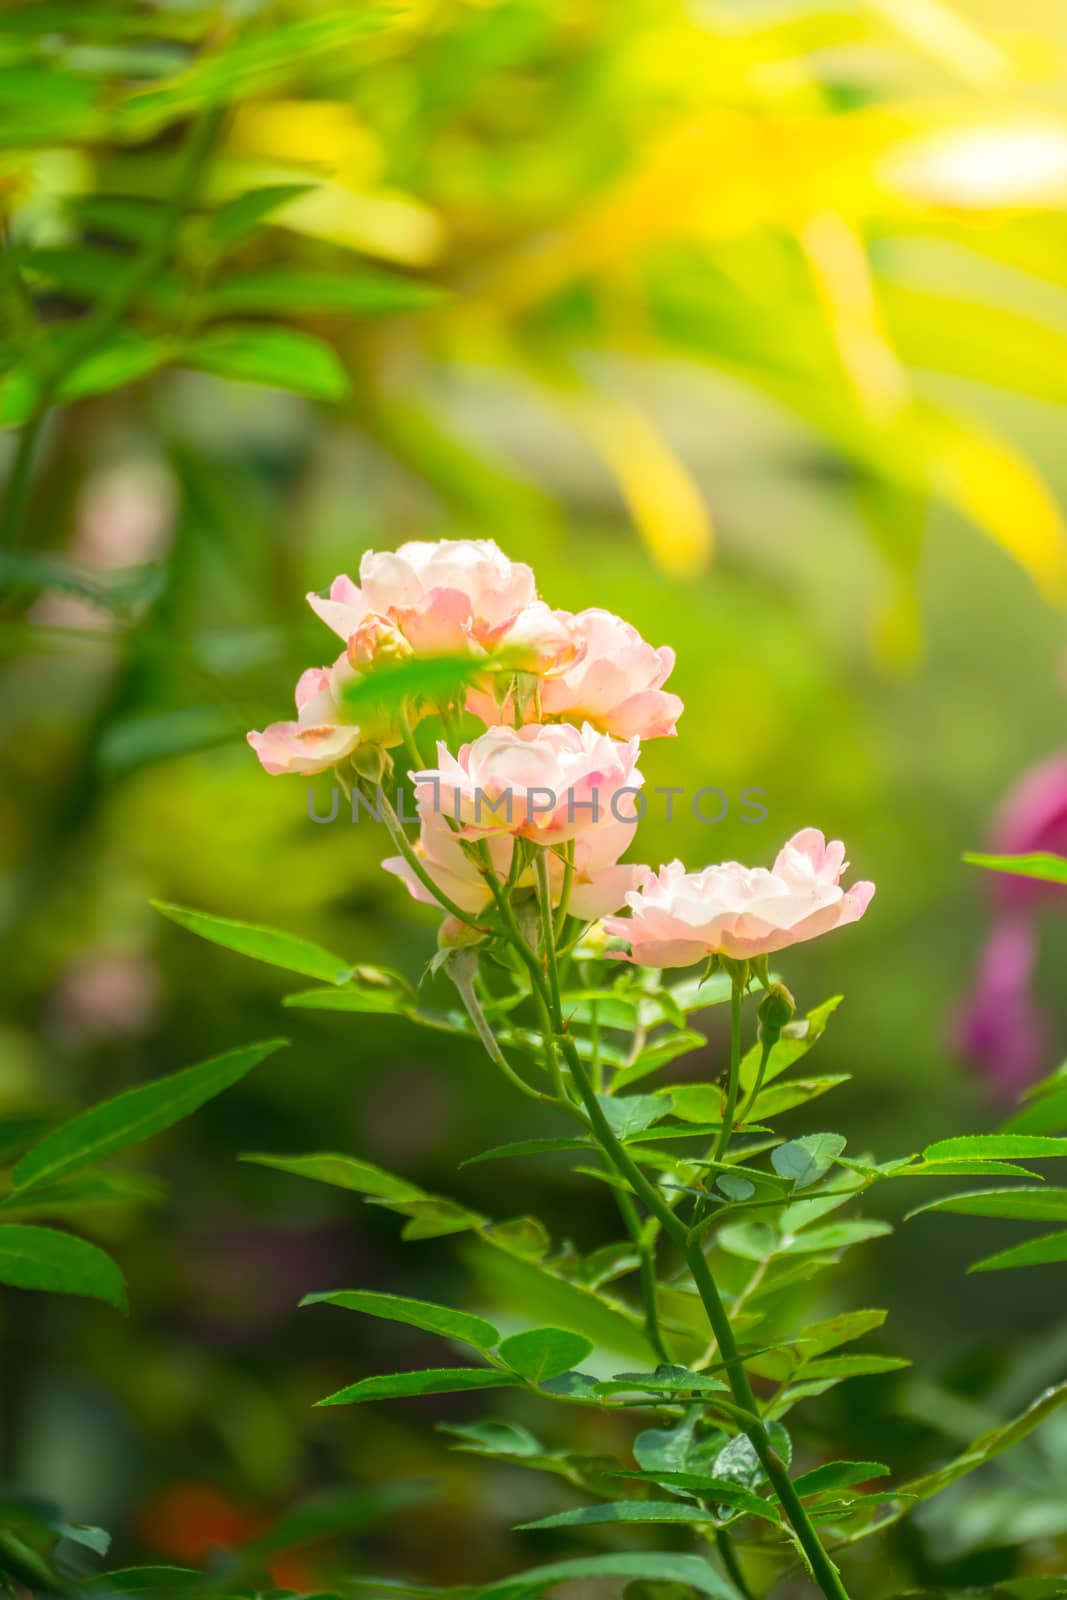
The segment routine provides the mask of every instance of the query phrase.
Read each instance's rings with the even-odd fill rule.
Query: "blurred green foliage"
[[[798,824],[840,833],[880,896],[847,944],[797,956],[789,981],[809,1001],[838,986],[849,995],[819,1071],[854,1075],[840,1095],[846,1132],[890,1150],[999,1117],[949,1050],[949,1019],[979,945],[984,886],[958,862],[1019,770],[1062,743],[1063,421],[1067,328],[1067,21],[1043,0],[855,0],[842,4],[575,0],[242,4],[8,1],[0,6],[3,528],[0,1114],[26,1129],[260,1034],[281,990],[276,975],[189,939],[148,908],[152,896],[276,926],[417,978],[434,939],[377,866],[386,844],[371,823],[312,825],[303,784],[264,780],[242,738],[281,710],[297,672],[325,648],[301,595],[402,537],[481,534],[531,562],[554,604],[610,606],[677,651],[686,738],[647,751],[649,784],[722,787],[731,804],[719,825],[652,813],[641,838],[646,859],[767,858]],[[0,1302],[2,1476],[116,1532],[121,1558],[198,1562],[215,1543],[234,1546],[315,1485],[433,1476],[439,1491],[401,1536],[389,1521],[360,1541],[360,1561],[460,1583],[517,1569],[532,1538],[504,1530],[550,1509],[521,1474],[428,1444],[416,1401],[361,1415],[359,1429],[339,1430],[310,1401],[387,1363],[387,1335],[292,1305],[338,1281],[404,1287],[393,1218],[233,1159],[241,1149],[353,1148],[494,1214],[499,1168],[454,1168],[476,1148],[539,1132],[476,1053],[393,1018],[292,1012],[294,1046],[153,1151],[171,1198],[85,1217],[84,1232],[123,1257],[134,1315],[13,1291]],[[926,1353],[925,1379],[862,1379],[866,1400],[836,1413],[838,1453],[869,1454],[871,1429],[918,1472],[1061,1376],[1067,1353],[1054,1306],[1062,1269],[964,1279],[966,1263],[1016,1241],[1011,1225],[933,1215],[872,1249],[870,1275],[892,1312],[895,1350]],[[1065,1566],[1063,1418],[984,1480],[983,1497],[906,1525],[870,1591],[1011,1577],[1023,1536],[1034,1573]],[[597,1244],[609,1204],[532,1165],[508,1178],[507,1215],[533,1209],[586,1250]],[[427,1299],[519,1291],[446,1241],[416,1246]],[[1066,941],[1052,907],[1041,984],[1053,1004]],[[618,1419],[582,1418],[590,1454],[617,1441]],[[767,822],[740,821],[742,788],[765,789]],[[722,1058],[715,1032],[699,1077]]]

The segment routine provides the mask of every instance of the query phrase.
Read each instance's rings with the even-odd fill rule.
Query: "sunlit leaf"
[[[209,941],[256,960],[335,985],[344,984],[353,976],[354,967],[312,942],[284,932],[159,901],[151,901],[152,905],[171,921]],[[380,986],[388,991],[393,985],[384,983]]]
[[[114,1261],[98,1247],[76,1236],[37,1226],[5,1223],[0,1225],[0,1282],[14,1287],[97,1298],[124,1312],[127,1305],[124,1277]]]
[[[299,1305],[329,1304],[389,1321],[401,1323],[469,1343],[480,1349],[490,1349],[500,1341],[498,1330],[483,1319],[464,1312],[401,1296],[356,1290],[343,1290],[314,1293],[304,1296]]]

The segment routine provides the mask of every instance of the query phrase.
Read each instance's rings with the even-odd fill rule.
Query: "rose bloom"
[[[334,766],[352,754],[360,744],[396,745],[401,741],[399,732],[381,723],[374,725],[353,723],[343,700],[343,687],[357,678],[343,653],[331,667],[307,669],[298,681],[295,693],[297,720],[271,724],[262,732],[252,731],[246,736],[267,773],[273,775],[289,774],[310,775]]]
[[[632,840],[635,823],[611,821],[580,836],[574,843],[574,870],[568,904],[570,912],[583,921],[592,922],[621,907],[628,893],[651,876],[648,867],[618,864],[618,858]],[[493,894],[475,863],[470,858],[445,814],[431,809],[422,814],[420,833],[413,849],[435,884],[461,909],[474,915],[486,910]],[[383,868],[401,879],[415,900],[432,905],[439,904],[402,855],[384,860]],[[486,840],[494,871],[501,879],[508,877],[516,842],[512,834],[496,833]],[[564,864],[554,851],[548,858],[550,886],[553,904],[559,906],[564,878]],[[531,862],[517,878],[515,888],[533,888],[536,870]]]
[[[605,918],[605,931],[628,942],[632,962],[655,967],[683,967],[717,954],[739,960],[764,956],[860,919],[874,894],[874,884],[861,881],[846,891],[839,883],[846,864],[842,842],[827,843],[819,830],[806,828],[792,837],[780,851],[772,869],[749,868],[733,861],[689,874],[678,860],[662,868],[639,890],[626,895],[631,916]]]
[[[533,572],[527,565],[510,561],[490,539],[404,543],[396,552],[367,552],[360,561],[360,587],[343,575],[333,580],[327,599],[313,593],[306,598],[319,616],[348,644],[367,617],[376,616],[395,626],[415,652],[423,655],[480,653],[492,649],[521,612],[537,600]]]
[[[580,729],[568,724],[544,726],[533,724],[522,728],[494,727],[452,755],[444,743],[437,743],[438,768],[411,774],[420,811],[436,810],[456,823],[466,838],[502,833],[525,837],[539,844],[556,844],[617,821],[636,827],[635,793],[645,781],[636,767],[640,741],[617,742],[586,724]]]
[[[524,709],[527,721],[563,717],[589,724],[618,738],[672,736],[684,705],[678,696],[661,688],[676,664],[673,650],[665,646],[657,649],[648,644],[632,625],[607,610],[592,607],[576,614],[560,611],[553,613],[557,627],[565,631],[571,645],[569,656],[560,651],[541,688],[539,702],[529,701]],[[468,707],[488,723],[516,722],[512,700],[500,707],[479,689],[471,692]]]

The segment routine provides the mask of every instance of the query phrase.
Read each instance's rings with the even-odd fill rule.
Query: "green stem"
[[[715,1535],[718,1552],[728,1575],[743,1600],[753,1600],[752,1592],[748,1585],[741,1567],[729,1532],[723,1528],[718,1528]]]
[[[486,1018],[474,986],[473,971],[467,971],[461,952],[458,960],[448,962],[447,970],[460,995],[468,1014],[489,1057],[501,1070],[512,1084],[528,1097],[542,1103],[557,1104],[556,1097],[542,1093],[526,1082],[509,1063]]]
[[[438,886],[420,861],[408,839],[402,825],[383,788],[379,785],[375,792],[380,812],[391,838],[414,874],[441,907],[462,923],[481,932],[485,931],[477,919],[460,907]]]
[[[158,229],[126,273],[118,276],[110,293],[102,298],[93,312],[83,320],[71,340],[42,364],[34,408],[22,430],[0,508],[0,547],[14,546],[21,536],[36,450],[48,409],[55,401],[64,377],[75,370],[118,326],[129,305],[152,283],[172,250],[179,227],[193,199],[208,156],[218,134],[225,108],[213,105],[204,112],[191,133],[172,194],[160,215]]]
[[[542,955],[547,974],[551,1014],[557,1033],[563,1033],[562,1009],[555,946],[555,930],[551,902],[551,890],[547,849],[538,849],[535,866],[542,931]]]
[[[623,1191],[615,1190],[619,1211],[633,1242],[638,1255],[646,1335],[658,1361],[669,1364],[671,1358],[665,1346],[659,1321],[654,1247],[645,1236],[641,1221],[631,1197]]]
[[[741,1009],[747,979],[744,973],[735,970],[732,978],[731,1001],[731,1040],[730,1061],[726,1100],[721,1127],[714,1153],[714,1160],[723,1161],[733,1130],[740,1080],[741,1046]]]
[[[771,1052],[779,1034],[768,1031],[764,1035],[761,1047],[761,1054],[756,1076],[751,1089],[744,1101],[737,1117],[738,1122],[745,1123],[752,1112],[760,1093]]]
[[[827,1600],[849,1600],[839,1574],[824,1549],[789,1476],[788,1469],[769,1441],[727,1314],[702,1249],[617,1138],[605,1116],[573,1041],[564,1036],[562,1043],[570,1071],[601,1149],[684,1254],[709,1322],[736,1405],[748,1422],[743,1427],[805,1554],[814,1578]]]

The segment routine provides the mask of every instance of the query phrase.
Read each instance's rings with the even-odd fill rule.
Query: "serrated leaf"
[[[855,1377],[872,1376],[903,1369],[911,1365],[910,1361],[903,1358],[873,1355],[844,1355],[805,1360],[798,1375],[801,1382],[818,1381],[828,1377],[837,1380]]]
[[[127,1309],[125,1282],[120,1269],[102,1249],[76,1236],[37,1226],[0,1223],[0,1282],[19,1288],[77,1295],[99,1299],[123,1312]]]
[[[837,1133],[819,1133],[804,1136],[779,1147],[772,1152],[771,1161],[775,1171],[783,1178],[792,1180],[796,1189],[809,1187],[823,1177],[846,1146],[846,1139]]]
[[[423,1190],[406,1180],[366,1162],[341,1154],[325,1152],[292,1156],[257,1153],[246,1153],[239,1158],[243,1161],[264,1166],[358,1193],[400,1202],[422,1198]]]
[[[961,1136],[939,1141],[923,1150],[923,1157],[926,1162],[957,1160],[985,1159],[989,1160],[1044,1159],[1067,1155],[1067,1138],[1007,1133]]]
[[[255,960],[333,985],[344,985],[353,974],[353,966],[314,943],[281,931],[154,900],[152,906],[174,923],[208,941]]]
[[[499,1355],[514,1371],[529,1382],[537,1384],[569,1372],[593,1351],[593,1342],[579,1334],[556,1328],[539,1328],[512,1335],[500,1344]]]
[[[850,1342],[882,1326],[887,1319],[887,1311],[880,1309],[866,1309],[844,1313],[818,1322],[805,1329],[799,1341],[804,1351],[812,1355],[820,1355],[844,1343]]]
[[[657,1095],[632,1095],[617,1097],[602,1095],[598,1097],[605,1116],[617,1138],[624,1140],[646,1130],[669,1113],[671,1109],[670,1099]]]
[[[715,1600],[741,1600],[737,1589],[702,1559],[694,1555],[644,1552],[628,1552],[570,1559],[531,1569],[476,1590],[476,1600],[528,1600],[559,1584],[588,1579],[613,1578],[685,1585]]]
[[[1063,1086],[1061,1078],[1059,1092],[1047,1092],[1027,1104],[1007,1122],[1003,1132],[1015,1134],[1040,1134],[1045,1135],[1061,1133],[1067,1128],[1067,1087]]]
[[[467,1313],[412,1298],[361,1290],[343,1290],[313,1293],[305,1296],[299,1303],[301,1307],[317,1304],[329,1304],[389,1321],[401,1323],[465,1342],[484,1350],[493,1348],[501,1339],[498,1330],[485,1320]]]
[[[181,356],[183,364],[225,379],[279,388],[319,400],[337,403],[349,392],[349,379],[331,346],[297,329],[265,324],[240,326],[218,327],[202,333],[184,347]]]
[[[1055,1233],[1044,1235],[982,1259],[968,1268],[968,1272],[979,1272],[1044,1265],[1067,1261],[1067,1228]]]
[[[273,1040],[237,1049],[123,1093],[84,1112],[49,1132],[20,1159],[11,1176],[17,1191],[55,1180],[60,1176],[139,1143],[168,1128],[244,1077],[251,1069],[289,1041]]]
[[[517,1524],[519,1531],[619,1524],[711,1523],[716,1520],[711,1512],[695,1506],[676,1501],[631,1500],[584,1507],[554,1514],[532,1522]]]
[[[512,1374],[491,1368],[453,1368],[449,1369],[428,1369],[420,1371],[369,1377],[314,1403],[319,1407],[354,1404],[384,1399],[462,1392],[517,1386],[521,1380]]]
[[[889,1467],[877,1462],[833,1461],[822,1465],[794,1479],[794,1487],[797,1493],[803,1497],[832,1492],[857,1485],[889,1474]]]
[[[626,1473],[626,1477],[697,1496],[702,1499],[760,1518],[776,1526],[780,1525],[781,1518],[775,1505],[734,1482],[695,1472],[650,1469],[635,1473]]]
[[[594,1141],[590,1138],[537,1138],[509,1143],[483,1151],[461,1163],[461,1167],[496,1160],[594,1148]]]
[[[939,1211],[958,1214],[1035,1221],[1067,1221],[1067,1188],[1021,1186],[983,1190],[943,1196],[914,1209],[907,1214],[908,1219],[927,1212]]]

